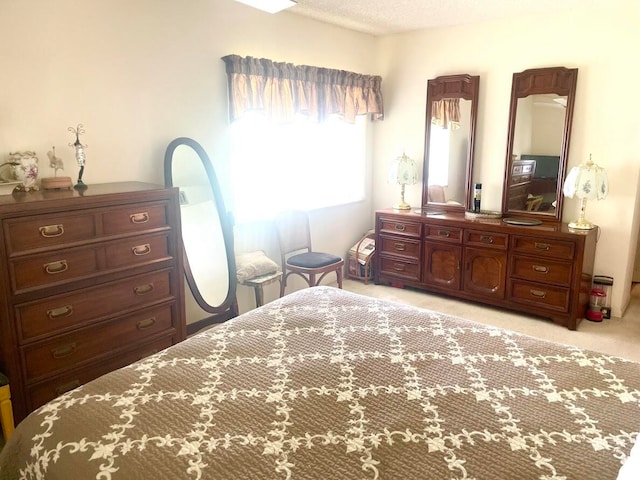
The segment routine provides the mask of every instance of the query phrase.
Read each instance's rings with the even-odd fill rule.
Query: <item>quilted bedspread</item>
[[[363,296],[328,287],[315,287],[292,294],[198,335],[142,361],[98,379],[60,397],[32,413],[20,425],[0,455],[0,479],[382,479],[615,479],[640,430],[640,365],[608,355],[550,343],[435,312]]]

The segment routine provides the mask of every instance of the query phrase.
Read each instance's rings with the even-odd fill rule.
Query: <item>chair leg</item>
[[[336,271],[338,286],[341,290],[343,287],[343,273],[342,268],[338,268]]]
[[[2,431],[5,442],[14,433],[14,420],[10,395],[10,390],[8,385],[0,387],[0,422],[2,427]]]
[[[283,275],[281,279],[280,280],[280,298],[282,298],[284,296],[286,287],[288,274],[287,273],[283,273]]]
[[[316,275],[314,274],[309,274],[309,285],[311,286],[315,286],[317,285],[316,280]]]
[[[256,303],[256,307],[261,307],[264,303],[264,298],[263,289],[262,285],[256,285],[254,288]]]

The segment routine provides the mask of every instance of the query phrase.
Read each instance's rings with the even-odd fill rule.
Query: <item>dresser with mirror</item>
[[[411,287],[492,305],[550,319],[572,330],[576,329],[586,310],[592,277],[598,229],[575,231],[562,222],[562,184],[566,171],[578,69],[556,67],[526,70],[513,75],[510,105],[503,189],[502,212],[472,212],[474,140],[478,110],[479,77],[465,74],[440,77],[428,81],[422,195],[422,207],[405,211],[389,209],[376,211],[377,264],[375,270],[375,283]]]

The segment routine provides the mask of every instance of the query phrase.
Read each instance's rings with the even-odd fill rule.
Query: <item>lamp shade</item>
[[[597,199],[598,200],[604,199],[608,193],[608,181],[606,171],[601,167],[593,163],[590,157],[588,162],[572,168],[567,176],[563,188],[564,195],[570,198],[576,197],[591,200]]]
[[[389,172],[388,181],[390,184],[407,185],[412,185],[418,183],[418,173],[414,160],[408,157],[404,154],[392,162]]]
[[[598,200],[603,199],[607,196],[609,188],[607,176],[604,169],[593,163],[590,155],[589,160],[584,164],[572,168],[567,176],[563,186],[563,191],[564,195],[570,198],[575,197],[581,199],[581,209],[579,219],[569,223],[569,228],[585,230],[594,228],[593,224],[585,218],[585,213],[587,200]]]

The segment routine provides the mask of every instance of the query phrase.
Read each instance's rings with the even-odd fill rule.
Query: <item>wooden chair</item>
[[[14,432],[14,420],[8,379],[4,374],[0,373],[0,421],[5,442]]]
[[[310,287],[318,285],[328,273],[335,272],[339,288],[342,288],[344,258],[324,252],[317,252],[312,250],[311,239],[308,215],[304,212],[298,211],[289,211],[280,214],[274,219],[281,253],[281,261],[283,276],[280,287],[280,296],[283,296],[289,275],[300,275]]]

